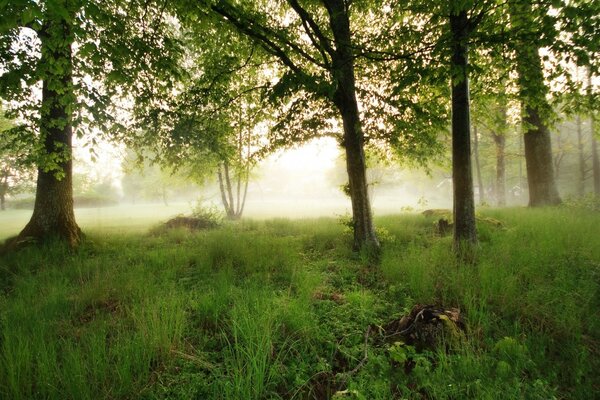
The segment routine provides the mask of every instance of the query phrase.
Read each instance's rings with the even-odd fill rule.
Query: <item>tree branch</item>
[[[314,46],[319,50],[326,63],[330,63],[327,57],[327,53],[331,57],[335,57],[335,50],[330,43],[330,39],[325,36],[318,25],[306,10],[302,8],[297,0],[287,0],[291,7],[294,9],[301,19],[306,32]]]

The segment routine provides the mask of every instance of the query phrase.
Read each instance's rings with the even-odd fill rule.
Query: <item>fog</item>
[[[249,218],[271,218],[275,217],[296,218],[329,216],[336,217],[352,213],[350,199],[343,192],[342,187],[347,181],[343,153],[333,138],[322,138],[294,148],[280,151],[265,158],[252,170],[243,216]],[[104,143],[94,158],[82,147],[78,149],[75,162],[76,198],[79,191],[93,190],[100,195],[117,199],[119,204],[125,206],[140,206],[141,214],[149,215],[148,207],[154,204],[161,209],[160,214],[169,214],[169,208],[173,210],[173,214],[188,213],[199,203],[222,210],[221,196],[216,176],[200,186],[184,178],[157,172],[159,167],[147,165],[142,172],[123,165],[124,149]],[[429,172],[396,164],[371,166],[368,170],[369,187],[374,215],[383,215],[404,212],[416,212],[430,208],[452,208],[452,180],[448,166],[431,166]],[[512,193],[509,186],[509,204],[524,204],[526,200]],[[140,193],[133,196],[131,186]],[[85,184],[76,182],[89,179]]]
[[[281,217],[296,218],[346,215],[351,213],[350,199],[343,192],[341,187],[346,181],[345,163],[341,151],[333,139],[319,139],[298,147],[273,154],[261,162],[252,172],[243,216],[250,218],[264,218]],[[370,184],[370,192],[374,214],[379,215],[430,208],[450,208],[452,203],[451,184],[449,177],[438,172],[428,176],[424,171],[412,170],[395,165],[384,168],[370,169],[368,173]],[[218,185],[214,181],[197,189],[195,198],[188,195],[169,200],[174,203],[189,202],[200,198],[203,204],[221,207],[221,197]]]

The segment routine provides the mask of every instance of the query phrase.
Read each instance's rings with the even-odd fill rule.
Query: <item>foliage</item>
[[[588,194],[582,197],[572,196],[567,197],[564,201],[564,205],[563,206],[569,209],[573,209],[586,210],[594,212],[600,212],[600,198],[592,193],[588,193]]]
[[[224,218],[223,214],[217,207],[213,205],[207,206],[203,204],[201,200],[199,200],[193,209],[191,215],[195,218],[210,222],[216,226],[218,226],[222,224]]]
[[[35,173],[33,167],[29,162],[31,150],[29,143],[23,141],[16,128],[14,122],[7,119],[4,114],[2,107],[0,107],[0,195],[2,198],[2,206],[4,206],[4,200],[6,196],[11,196],[32,190]]]
[[[127,1],[63,0],[3,2],[0,6],[3,22],[0,26],[0,97],[11,102],[10,117],[18,117],[23,123],[16,129],[21,137],[35,150],[44,143],[45,130],[51,125],[60,127],[71,124],[77,137],[86,137],[93,152],[97,139],[85,134],[91,131],[117,134],[127,132],[127,123],[119,117],[117,110],[130,103],[140,114],[161,95],[173,89],[172,79],[180,75],[177,60],[180,53],[178,43],[169,36],[172,26],[166,2]],[[66,115],[61,117],[52,114],[48,127],[40,127],[40,115],[48,113],[49,103],[42,107],[41,88],[42,81],[50,88],[61,88]],[[31,153],[34,161],[46,171],[58,171],[59,163],[71,158],[70,149],[65,147],[49,154],[39,151]],[[46,57],[52,51],[69,46],[69,56],[56,54]],[[72,76],[73,80],[64,88],[63,76]],[[64,22],[65,32],[59,33],[59,25]]]

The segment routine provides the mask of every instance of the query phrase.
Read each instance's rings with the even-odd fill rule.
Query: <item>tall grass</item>
[[[600,253],[599,214],[563,209],[535,210],[486,210],[485,215],[504,221],[504,228],[483,223],[479,226],[481,242],[475,265],[461,265],[451,254],[451,238],[436,236],[433,221],[420,215],[391,216],[376,220],[384,243],[380,266],[350,252],[351,235],[334,219],[243,221],[213,231],[195,232],[177,229],[156,237],[134,233],[92,232],[83,246],[73,253],[55,243],[10,254],[0,260],[0,398],[17,399],[213,398],[217,399],[332,398],[338,390],[355,399],[426,398],[444,399],[591,398],[599,390],[595,378],[599,365]],[[459,307],[468,324],[467,341],[452,352],[434,351],[411,355],[416,366],[409,375],[392,360],[390,347],[377,338],[379,328],[409,310],[416,303]]]

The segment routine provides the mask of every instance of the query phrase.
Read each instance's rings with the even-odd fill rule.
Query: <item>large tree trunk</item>
[[[330,25],[333,33],[336,50],[335,57],[333,61],[333,75],[338,84],[334,96],[334,102],[342,117],[344,133],[343,145],[346,155],[346,164],[349,181],[349,187],[352,209],[354,236],[354,250],[365,248],[379,250],[379,243],[374,230],[366,176],[366,165],[364,151],[364,136],[356,96],[354,67],[348,11],[345,7],[344,1],[340,0],[325,0],[330,18]]]
[[[533,207],[549,205],[556,205],[561,203],[554,177],[551,140],[549,129],[544,115],[550,113],[551,109],[546,100],[547,88],[545,84],[539,50],[535,42],[531,41],[535,24],[533,20],[531,3],[527,0],[512,0],[510,4],[511,22],[520,29],[522,40],[515,39],[516,61],[522,106],[526,165],[529,193],[529,205]]]
[[[481,170],[479,155],[479,144],[477,126],[473,124],[473,151],[476,169],[477,180],[478,184],[479,204],[482,205],[485,203],[485,193]]]
[[[456,250],[462,249],[465,243],[469,246],[477,243],[477,237],[471,159],[470,138],[470,114],[468,68],[468,48],[467,44],[469,35],[467,11],[462,11],[455,15],[450,15],[450,24],[452,35],[452,48],[451,69],[456,72],[452,75],[452,161],[454,196],[454,246]]]
[[[3,191],[1,192],[0,193],[0,210],[3,211],[6,209],[5,202],[5,196],[6,198],[4,191]]]
[[[526,130],[524,136],[526,168],[529,192],[529,206],[533,207],[549,205],[556,205],[561,203],[554,177],[552,159],[551,140],[549,130],[541,119],[539,113],[532,107],[527,106],[524,119]]]
[[[68,22],[62,16],[52,15],[53,10],[47,10],[48,20],[40,35],[42,56],[39,64],[48,71],[42,89],[42,104],[40,116],[40,130],[43,141],[44,163],[38,170],[36,195],[33,214],[29,222],[21,232],[14,243],[30,238],[42,240],[52,237],[57,237],[64,240],[71,246],[76,246],[82,238],[81,232],[76,222],[73,207],[72,174],[72,108],[75,102],[73,93],[71,48],[72,36]],[[49,170],[46,165],[56,159],[55,167]]]

